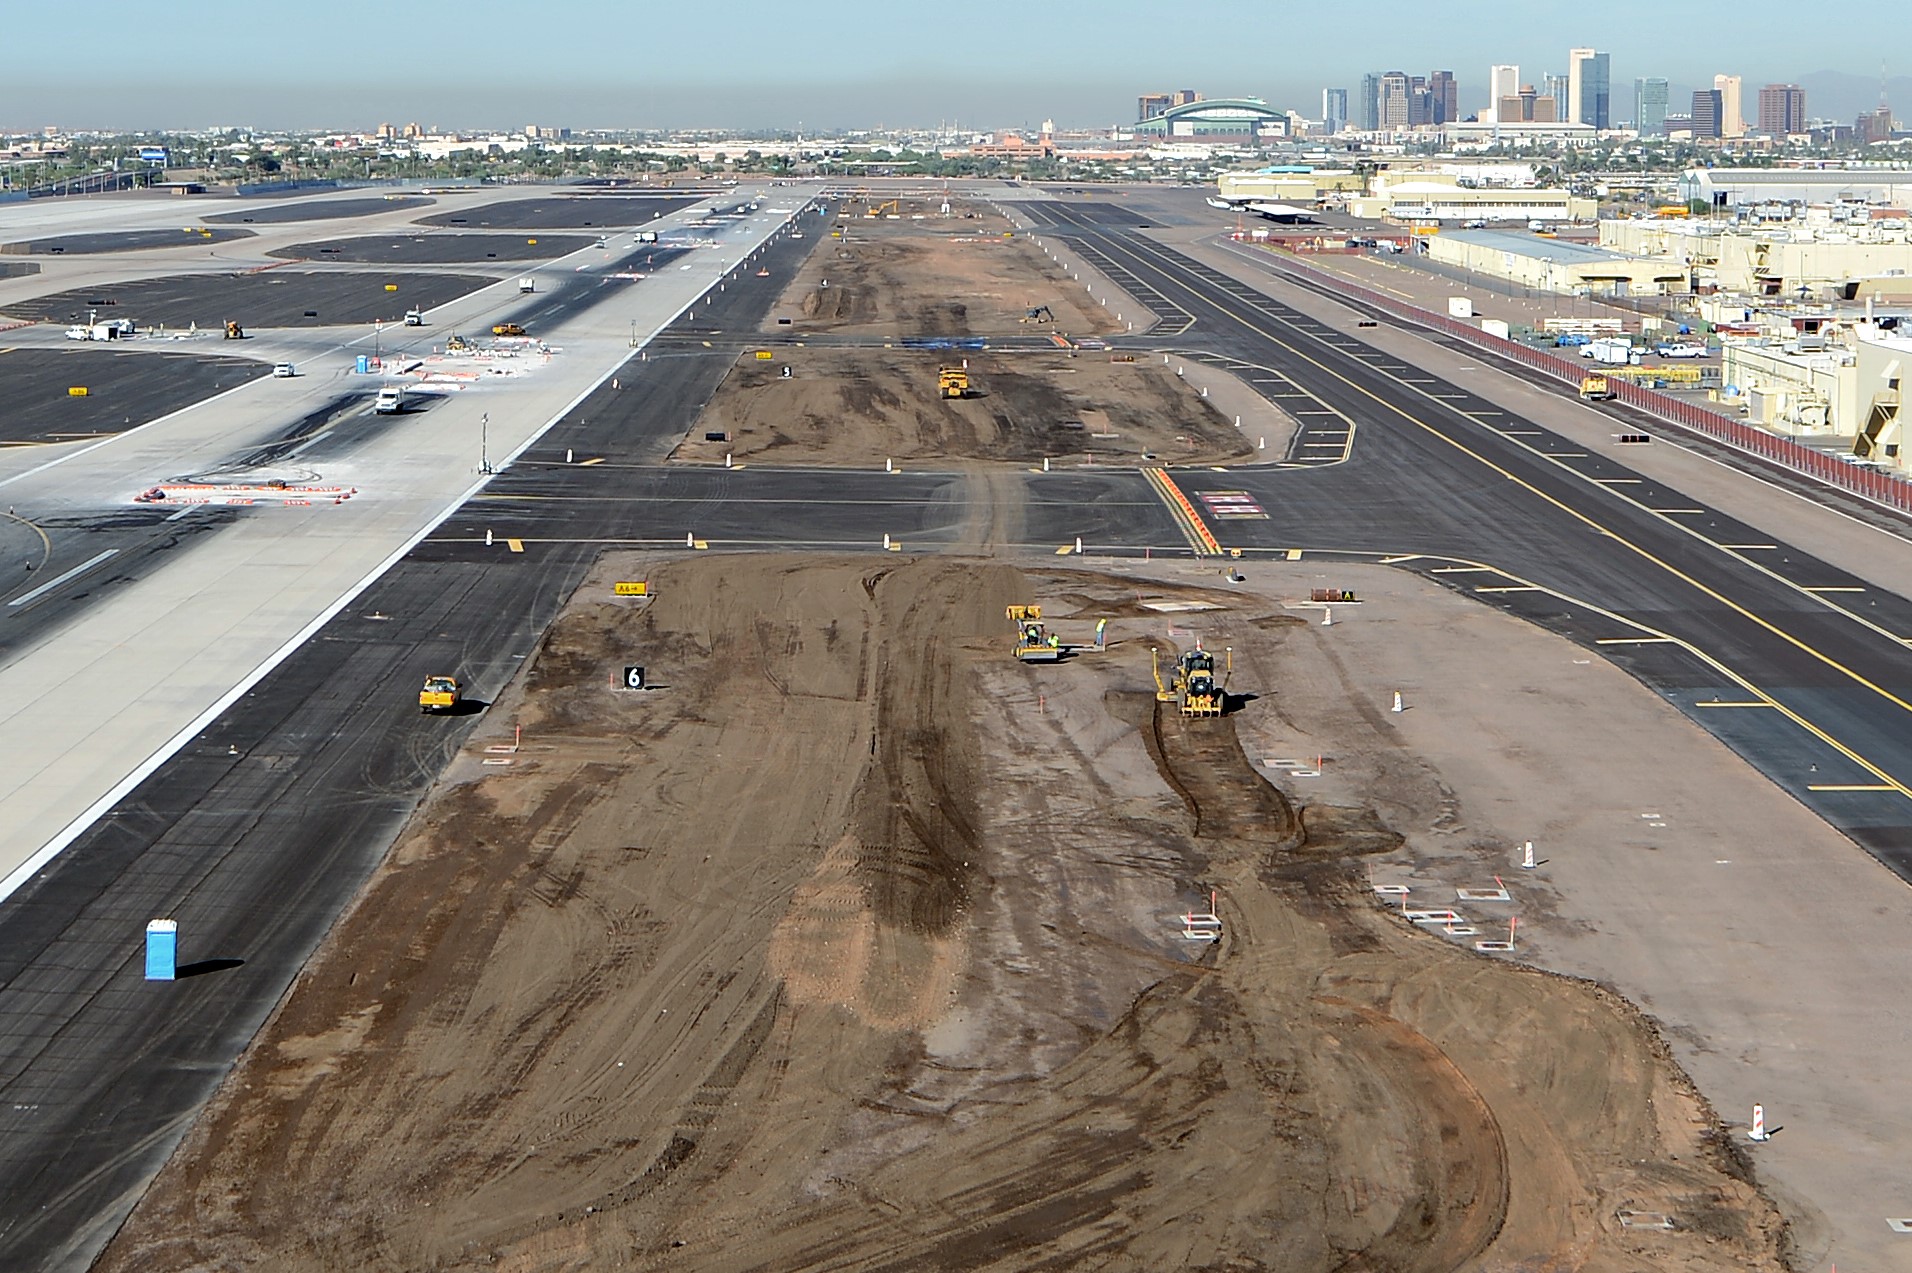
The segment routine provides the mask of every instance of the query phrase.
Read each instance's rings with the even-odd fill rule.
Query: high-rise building
[[[1723,96],[1720,90],[1695,90],[1692,96],[1691,128],[1694,139],[1720,139],[1723,135]]]
[[[1518,65],[1494,65],[1490,67],[1489,86],[1489,107],[1495,111],[1498,118],[1505,120],[1507,118],[1498,114],[1500,106],[1504,99],[1518,96],[1520,91],[1519,70]]]
[[[1409,80],[1409,97],[1408,122],[1410,127],[1418,127],[1432,122],[1432,105],[1428,82],[1423,76],[1412,76]]]
[[[1860,115],[1855,122],[1855,133],[1861,141],[1868,143],[1890,141],[1893,135],[1894,123],[1891,107],[1883,101],[1875,110]]]
[[[1431,112],[1430,124],[1444,124],[1459,121],[1459,97],[1457,80],[1451,70],[1437,70],[1431,76],[1428,84]]]
[[[1736,138],[1744,135],[1748,128],[1742,110],[1742,77],[1720,74],[1714,77],[1714,88],[1721,96],[1721,129],[1719,136],[1726,138]]]
[[[1172,95],[1171,105],[1176,106],[1190,105],[1204,100],[1203,94],[1197,91],[1185,89],[1175,91]]]
[[[1327,88],[1322,91],[1322,119],[1325,132],[1331,135],[1344,131],[1348,124],[1349,94],[1346,88]]]
[[[1557,123],[1553,97],[1538,94],[1532,84],[1520,86],[1515,94],[1502,97],[1496,109],[1497,123]]]
[[[1570,49],[1566,122],[1589,124],[1601,130],[1611,126],[1610,59],[1609,54],[1590,49]]]
[[[1758,98],[1758,128],[1761,133],[1770,137],[1780,138],[1806,132],[1805,91],[1797,84],[1770,84],[1761,88]]]
[[[1381,75],[1379,79],[1379,129],[1385,131],[1404,129],[1409,126],[1412,103],[1412,86],[1410,78],[1401,71],[1391,71]]]
[[[1363,76],[1359,103],[1360,113],[1358,117],[1359,128],[1366,132],[1378,131],[1381,126],[1380,119],[1380,74],[1370,73]]]
[[[1634,126],[1641,137],[1662,136],[1665,132],[1665,120],[1668,112],[1669,94],[1668,80],[1661,78],[1635,78]]]
[[[1166,113],[1172,104],[1171,94],[1159,93],[1142,95],[1138,98],[1137,113],[1136,117],[1138,122],[1154,118]]]
[[[1569,76],[1550,73],[1543,77],[1542,86],[1542,93],[1554,102],[1554,121],[1559,122],[1570,122],[1569,109],[1571,80]]]

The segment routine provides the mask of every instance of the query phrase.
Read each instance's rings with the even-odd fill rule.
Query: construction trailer
[[[1042,621],[1042,611],[1039,605],[1009,605],[1006,610],[1006,616],[1016,629],[1015,657],[1022,662],[1059,662],[1063,652],[1059,638],[1049,633]]]

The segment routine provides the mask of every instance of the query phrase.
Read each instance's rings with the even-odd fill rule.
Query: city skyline
[[[1612,85],[1648,76],[1702,88],[1724,71],[1747,84],[1806,83],[1814,104],[1832,99],[1811,81],[1827,72],[1877,86],[1873,41],[1861,50],[1849,36],[1794,22],[1775,0],[1749,0],[1711,41],[1670,45],[1658,33],[1659,8],[1634,0],[1612,0],[1585,29],[1546,37],[1479,37],[1505,19],[1499,6],[1457,2],[1428,24],[1421,9],[1384,5],[1355,44],[1343,19],[1329,12],[1246,11],[1226,31],[1161,21],[1158,7],[1129,0],[1032,8],[988,0],[967,9],[955,39],[947,17],[917,17],[865,0],[841,0],[800,16],[758,0],[739,0],[715,23],[700,12],[664,11],[637,18],[607,0],[554,0],[530,19],[521,6],[476,0],[445,16],[401,20],[367,0],[336,0],[323,23],[290,35],[233,0],[208,0],[187,28],[171,10],[129,10],[82,35],[67,12],[36,8],[9,18],[14,46],[37,55],[0,84],[0,128],[27,130],[58,121],[75,128],[191,128],[233,121],[282,128],[346,127],[366,118],[426,116],[471,127],[512,126],[528,118],[561,119],[577,127],[920,127],[958,120],[980,127],[1053,117],[1066,127],[1125,123],[1137,93],[1172,84],[1196,85],[1212,97],[1253,95],[1312,116],[1326,87],[1356,87],[1368,71],[1454,69],[1462,116],[1489,106],[1489,64],[1519,64],[1526,84],[1566,70],[1569,47],[1592,47],[1609,54]],[[1631,93],[1614,93],[1612,114],[1630,113]],[[1788,26],[1786,41],[1765,39],[1776,24]],[[985,59],[972,33],[991,35]]]

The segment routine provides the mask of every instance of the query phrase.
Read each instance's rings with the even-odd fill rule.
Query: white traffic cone
[[[485,546],[493,546],[493,532],[491,529],[487,529],[485,533]]]
[[[1324,608],[1324,617],[1321,626],[1333,626],[1332,612],[1331,608]]]
[[[1530,840],[1524,843],[1522,860],[1520,864],[1521,868],[1531,870],[1536,868],[1534,843]]]
[[[883,537],[883,547],[886,551],[891,549],[892,545],[892,540],[890,534],[885,533]]]
[[[1754,1104],[1752,1115],[1752,1126],[1748,1134],[1750,1140],[1757,1142],[1763,1142],[1770,1139],[1770,1135],[1765,1126],[1763,1105]]]
[[[695,548],[695,542],[694,533],[687,533],[686,540],[686,548]]]
[[[1402,695],[1399,691],[1395,691],[1392,697],[1391,712],[1398,714],[1404,712],[1404,705]]]

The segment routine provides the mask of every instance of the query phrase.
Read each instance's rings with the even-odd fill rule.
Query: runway
[[[478,718],[420,718],[413,700],[423,674],[454,670],[488,701],[532,652],[546,621],[608,546],[875,550],[887,534],[901,551],[1054,552],[1080,538],[1091,553],[1194,553],[1168,492],[1179,492],[1220,549],[1330,572],[1339,560],[1387,561],[1570,636],[1632,672],[1898,871],[1912,879],[1912,750],[1900,711],[1912,711],[1912,606],[1639,476],[1618,453],[1595,454],[1135,233],[1138,217],[1104,224],[1057,203],[1017,206],[1171,307],[1182,330],[1133,344],[1248,363],[1344,418],[1353,440],[1332,463],[1166,472],[1080,468],[1048,474],[663,466],[664,457],[757,331],[780,288],[732,287],[672,326],[647,355],[577,402],[543,437],[0,908],[0,1252],[9,1267],[83,1269],[123,1217]],[[129,510],[124,523],[85,530],[121,551],[100,572],[136,571],[240,519],[213,511],[181,519]],[[183,958],[207,971],[170,986],[138,979],[139,928],[160,914],[180,920]],[[76,588],[28,605],[23,641],[60,631],[90,603]],[[519,313],[552,324],[591,304],[590,288],[527,299]],[[1017,501],[1024,543],[991,543],[1005,501]],[[774,246],[779,280],[818,239]],[[314,432],[342,405],[322,394],[307,408]]]

